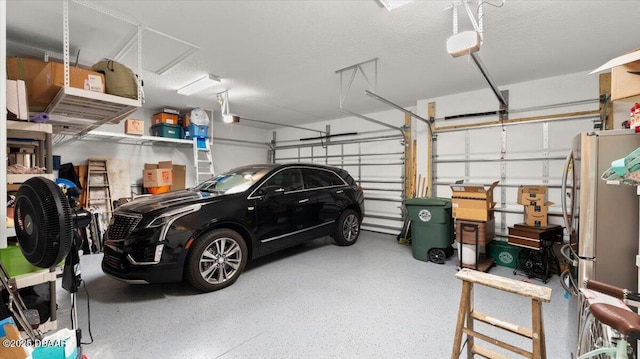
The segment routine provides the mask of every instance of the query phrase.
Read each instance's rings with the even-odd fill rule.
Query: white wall
[[[160,161],[170,160],[177,164],[187,165],[187,187],[195,185],[195,171],[193,167],[193,152],[192,147],[185,147],[162,144],[148,145],[117,144],[113,142],[89,140],[66,141],[56,145],[54,139],[53,154],[62,156],[61,163],[85,164],[88,157],[103,157],[129,160],[131,184],[141,184],[141,172],[145,163],[156,163]],[[222,138],[230,140],[213,140],[212,150],[215,173],[220,173],[237,166],[254,163],[263,163],[267,161],[267,146],[242,143],[233,140],[240,140],[266,143],[267,131],[262,129],[235,124],[225,124],[214,118],[212,130],[212,135],[216,138]],[[128,118],[145,120],[145,135],[150,135],[151,118],[155,111],[140,109]],[[108,132],[124,133],[124,120],[119,124],[101,126],[98,130]]]

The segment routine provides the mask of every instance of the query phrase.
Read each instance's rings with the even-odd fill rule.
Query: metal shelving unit
[[[129,115],[137,110],[141,105],[140,100],[135,100],[103,93],[94,92],[82,89],[64,86],[47,108],[46,111],[51,117],[50,121],[56,134],[85,135],[90,131],[104,124],[111,123],[116,123],[124,119]]]
[[[111,123],[117,123],[141,107],[142,103],[142,94],[139,85],[137,99],[132,99],[70,87],[69,69],[70,59],[69,48],[70,44],[69,35],[69,0],[63,0],[63,47],[64,69],[64,85],[45,111],[51,116],[51,122],[54,126],[54,132],[58,134],[64,134],[82,136],[101,125]],[[137,38],[138,46],[137,72],[140,73],[141,68],[142,34],[142,27],[138,24]],[[95,10],[103,12],[97,8],[91,7]],[[112,14],[104,13],[111,16],[118,18]],[[83,2],[78,4],[86,6]]]
[[[101,141],[108,141],[122,144],[139,145],[151,145],[155,144],[174,145],[185,147],[193,147],[193,140],[177,139],[154,136],[149,136],[129,135],[120,133],[101,131],[94,131],[96,130],[89,132],[81,138],[82,140]]]
[[[6,120],[7,138],[22,140],[32,140],[35,146],[38,166],[44,166],[46,157],[46,163],[52,163],[52,153],[51,149],[52,139],[52,125],[50,124],[20,121]],[[6,174],[6,183],[11,184],[20,184],[33,177],[40,176],[55,180],[50,165],[45,174]],[[6,239],[15,235],[15,229],[7,227],[5,235],[0,238],[0,248],[6,248],[7,244]]]

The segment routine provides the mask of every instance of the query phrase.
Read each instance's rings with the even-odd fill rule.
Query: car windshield
[[[216,193],[236,193],[245,191],[268,172],[269,167],[259,166],[248,166],[234,169],[222,174],[218,175],[203,182],[196,186],[195,189],[200,191]]]

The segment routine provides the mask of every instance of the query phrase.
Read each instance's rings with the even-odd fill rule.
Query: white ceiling
[[[453,1],[418,0],[390,13],[375,0],[331,1],[312,0],[284,1],[132,1],[86,1],[142,25],[196,45],[199,49],[178,65],[162,75],[142,70],[147,108],[200,106],[220,110],[215,101],[215,93],[229,90],[230,111],[246,118],[293,125],[344,117],[338,110],[340,89],[339,77],[334,71],[378,57],[378,94],[402,106],[415,106],[417,100],[489,87],[468,56],[454,59],[446,53],[445,42],[452,32],[452,12],[443,10]],[[569,1],[507,0],[502,8],[484,5],[484,42],[479,55],[498,86],[535,79],[594,69],[611,58],[640,46],[640,1]],[[58,0],[9,0],[7,4],[8,53],[22,55],[32,51],[21,45],[62,52],[62,2]],[[91,64],[104,57],[113,57],[135,32],[136,28],[126,22],[115,20],[72,2],[70,6],[71,50],[74,55],[79,48],[81,63]],[[174,41],[149,37],[143,44],[144,54],[143,65],[157,68],[160,59],[172,60],[185,50]],[[364,114],[389,109],[389,107],[363,94],[364,82],[358,75],[344,103],[346,109]],[[224,82],[211,89],[189,97],[178,95],[175,90],[209,73],[220,76]],[[471,30],[471,23],[461,7],[459,16],[460,30]],[[135,57],[127,56],[124,63]]]

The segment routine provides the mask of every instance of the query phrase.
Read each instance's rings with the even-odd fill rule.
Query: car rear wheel
[[[335,242],[339,245],[344,246],[348,246],[354,244],[357,240],[359,235],[360,229],[360,219],[356,211],[348,209],[343,212],[338,221],[338,223],[334,237]]]
[[[248,253],[246,244],[242,236],[233,230],[227,229],[219,229],[207,233],[203,236],[196,240],[190,250],[185,269],[185,274],[186,278],[190,284],[199,290],[206,292],[218,290],[226,287],[234,283],[243,271],[247,261]]]

